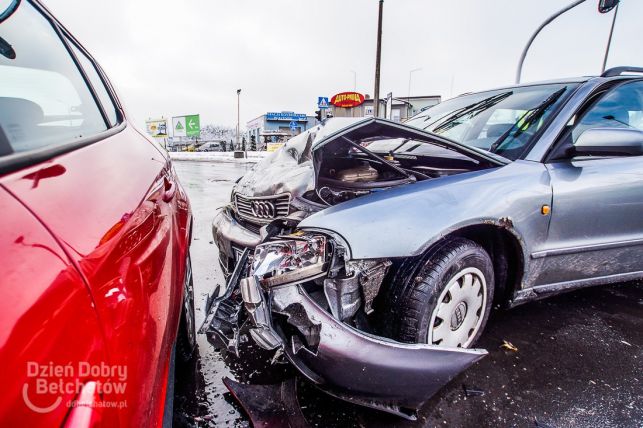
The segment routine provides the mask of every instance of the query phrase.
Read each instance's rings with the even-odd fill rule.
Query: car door
[[[100,379],[82,369],[85,365],[97,367],[106,359],[105,347],[99,323],[88,288],[62,249],[40,221],[23,205],[0,185],[0,210],[2,217],[0,224],[0,252],[2,259],[0,266],[0,365],[3,375],[3,389],[0,395],[0,426],[61,426],[73,409],[71,404],[87,384]],[[109,410],[96,409],[106,424],[114,420]]]
[[[567,150],[557,150],[564,154],[546,165],[550,174],[553,197],[551,220],[546,249],[532,255],[536,259],[542,259],[543,264],[537,284],[568,283],[571,287],[575,283],[612,282],[641,276],[643,271],[643,156],[582,157],[574,156],[571,146],[585,130],[592,128],[624,128],[643,129],[643,81],[629,81],[612,88],[595,101],[565,135],[562,144],[569,144]]]
[[[0,127],[3,131],[10,172],[3,177],[2,184],[40,218],[68,254],[89,287],[107,346],[108,364],[126,369],[126,390],[109,400],[126,403],[119,410],[120,426],[158,425],[162,416],[171,353],[179,321],[189,219],[189,206],[166,155],[128,123],[102,73],[86,52],[37,2],[22,2],[16,12],[0,25],[0,35],[16,54],[0,57]]]

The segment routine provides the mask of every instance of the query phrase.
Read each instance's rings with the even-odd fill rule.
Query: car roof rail
[[[643,73],[643,67],[619,66],[621,67],[617,67],[611,68],[605,71],[600,77],[612,77],[619,76],[625,73]]]

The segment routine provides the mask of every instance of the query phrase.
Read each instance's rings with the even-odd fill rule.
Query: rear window
[[[54,28],[31,4],[23,1],[13,15],[0,24],[0,131],[0,155],[23,152],[72,142],[104,131],[107,126],[94,99],[79,70]]]

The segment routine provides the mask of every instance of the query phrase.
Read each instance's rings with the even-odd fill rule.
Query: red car
[[[165,151],[133,127],[100,67],[74,37],[37,1],[0,2],[0,348],[1,389],[0,394],[0,426],[160,426],[170,413],[174,358],[190,359],[195,347],[194,311],[189,249],[192,222],[189,202]]]

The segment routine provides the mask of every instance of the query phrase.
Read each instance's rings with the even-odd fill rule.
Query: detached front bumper
[[[221,321],[229,310],[234,288],[241,297],[235,305],[245,307],[252,325],[250,333],[256,343],[267,349],[282,348],[289,361],[307,378],[327,393],[350,402],[389,412],[408,419],[415,419],[415,411],[451,379],[487,354],[486,350],[474,349],[453,349],[421,344],[405,344],[367,334],[339,321],[315,302],[300,284],[288,285],[264,291],[253,277],[241,279],[241,263],[245,264],[247,256],[246,251],[230,278],[227,295],[214,302],[200,331],[221,338],[228,338],[229,343],[236,343],[236,339],[229,338],[229,332],[221,331]]]

